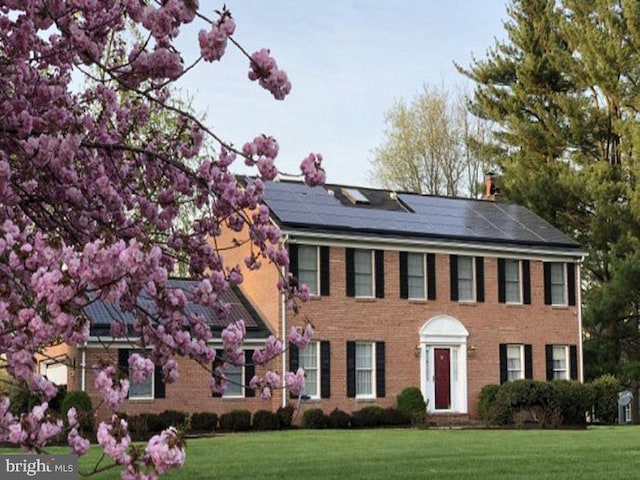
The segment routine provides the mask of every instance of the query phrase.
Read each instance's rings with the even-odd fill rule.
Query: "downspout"
[[[281,378],[284,380],[287,370],[287,348],[288,342],[286,342],[286,303],[285,292],[280,292],[281,303],[280,307],[281,313],[281,335],[284,346],[282,357],[282,374]],[[284,409],[287,405],[287,397],[286,390],[282,390],[282,406]],[[289,236],[284,234],[282,244],[286,248],[289,240]],[[285,278],[286,272],[285,267],[281,267],[281,272],[282,278]]]
[[[81,350],[81,365],[80,363],[81,369],[81,391],[86,391],[86,342],[82,345]]]
[[[580,261],[577,265],[577,271],[578,275],[577,282],[578,290],[577,288],[578,297],[577,302],[578,310],[578,314],[579,342],[578,346],[580,361],[580,368],[579,381],[584,384],[584,370],[583,347],[583,333],[582,310],[582,282],[581,267],[584,256]]]

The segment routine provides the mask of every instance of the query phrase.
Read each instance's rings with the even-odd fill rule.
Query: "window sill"
[[[472,306],[474,307],[478,305],[478,302],[474,300],[460,300],[462,301],[458,301],[457,303],[462,306]]]
[[[156,398],[149,397],[146,397],[142,398],[127,398],[129,401],[137,403],[152,403],[155,399]]]
[[[408,300],[410,304],[427,304],[428,302],[428,300],[427,299],[415,298],[409,298]]]
[[[552,309],[563,310],[567,310],[569,309],[569,305],[563,304],[553,304],[551,305]]]
[[[375,303],[377,299],[374,297],[355,297],[355,301],[361,303]]]
[[[505,304],[507,308],[520,308],[525,307],[525,304],[521,303],[507,303],[509,302],[505,303]]]

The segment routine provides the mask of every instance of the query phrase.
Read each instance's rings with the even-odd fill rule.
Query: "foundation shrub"
[[[205,433],[214,431],[218,423],[218,415],[213,412],[196,412],[191,415],[190,422],[190,430],[193,432],[201,432]]]
[[[363,408],[352,413],[351,422],[352,426],[356,428],[362,428],[375,427],[383,425],[383,409],[378,406],[372,405]]]
[[[351,416],[347,413],[337,408],[335,408],[329,415],[329,427],[335,429],[346,429],[350,427],[351,423]]]
[[[253,418],[253,428],[260,431],[275,430],[279,429],[279,419],[277,414],[267,410],[259,410],[254,413]]]
[[[317,408],[314,408],[304,411],[303,416],[303,427],[309,429],[323,429],[329,427],[329,418],[321,409]]]
[[[233,410],[233,411],[223,414],[219,418],[219,424],[221,429],[227,431],[232,431],[236,432],[241,431],[248,431],[251,427],[251,412],[247,410]]]
[[[423,419],[426,414],[426,408],[427,406],[424,400],[422,393],[418,387],[406,387],[397,397],[397,407],[399,412],[405,419],[407,423],[416,423],[416,420],[420,418]]]

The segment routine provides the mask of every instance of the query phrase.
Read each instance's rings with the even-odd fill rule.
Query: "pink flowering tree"
[[[11,378],[39,399],[28,413],[12,413],[8,396],[0,397],[0,442],[10,442],[32,451],[41,451],[54,436],[66,435],[72,451],[82,456],[90,445],[78,429],[78,413],[71,408],[65,423],[48,412],[48,403],[57,392],[54,385],[36,372],[34,354],[61,341],[73,346],[86,342],[90,330],[82,308],[95,298],[116,303],[135,316],[132,335],[120,321],[111,326],[111,337],[128,337],[150,355],[133,355],[128,362],[131,378],[139,381],[151,374],[154,365],[163,365],[164,381],[173,382],[178,376],[176,356],[191,358],[209,371],[216,354],[209,344],[212,332],[201,317],[185,314],[186,301],[201,303],[222,315],[229,309],[219,298],[232,285],[242,283],[244,272],[270,263],[283,268],[289,260],[263,201],[264,181],[275,178],[278,144],[272,137],[258,136],[237,150],[171,98],[171,86],[192,68],[209,68],[209,63],[220,61],[228,47],[238,48],[247,58],[248,76],[280,101],[291,91],[290,81],[266,48],[250,54],[234,41],[235,22],[228,11],[210,12],[199,9],[198,0],[0,0],[0,352],[6,359]],[[114,464],[123,466],[123,478],[152,478],[184,463],[184,444],[178,432],[170,428],[141,446],[131,444],[126,421],[116,415],[130,386],[113,364],[104,364],[96,372],[96,386],[114,416],[97,427],[97,441]],[[224,388],[224,370],[229,364],[245,362],[241,352],[246,330],[240,320],[223,332],[224,353],[209,384],[215,392]],[[228,265],[213,241],[226,228],[236,231],[248,228],[253,252],[241,265]],[[267,398],[276,387],[300,391],[304,381],[301,370],[282,377],[265,367],[265,374],[250,381]],[[203,26],[193,42],[200,54],[193,64],[186,64],[174,45],[184,23],[198,22]],[[191,293],[169,288],[167,278],[180,261],[199,284]],[[321,155],[311,154],[301,161],[301,174],[309,185],[324,182]],[[294,312],[309,293],[283,277],[278,285]],[[283,341],[270,337],[264,349],[256,351],[253,360],[266,365],[283,351]],[[255,178],[240,186],[230,170],[237,160],[256,168]],[[303,347],[310,340],[311,327],[294,328],[287,339]],[[203,155],[202,142],[216,143],[218,155]],[[152,119],[167,112],[175,120],[158,127]],[[142,290],[154,300],[153,308],[137,303]],[[191,212],[188,223],[176,221],[187,208]],[[127,33],[132,23],[141,35],[139,39]]]

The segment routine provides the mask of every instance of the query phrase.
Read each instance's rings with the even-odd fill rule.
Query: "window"
[[[129,398],[132,399],[154,399],[154,378],[155,372],[150,375],[144,380],[140,382],[134,383],[130,377]],[[137,352],[134,350],[129,350],[127,358]]]
[[[510,260],[506,259],[504,264],[505,268],[505,299],[507,303],[522,303],[521,289],[520,262],[517,260]]]
[[[298,270],[298,280],[300,284],[306,284],[308,287],[311,295],[319,295],[319,262],[318,247],[306,245],[298,245],[298,262],[297,266]]]
[[[507,345],[507,381],[512,381],[522,379],[524,378],[524,370],[523,345]]]
[[[375,345],[372,343],[356,343],[355,355],[356,385],[356,397],[375,397]]]
[[[568,362],[568,347],[560,345],[553,345],[553,379],[569,379]]]
[[[457,260],[458,293],[458,301],[475,301],[474,282],[474,274],[473,257],[465,256],[459,256]]]
[[[355,297],[374,297],[374,291],[373,260],[373,255],[371,250],[355,249],[354,254],[355,290]]]
[[[244,367],[236,365],[229,365],[224,374],[226,378],[227,382],[226,388],[223,394],[223,398],[244,397]]]
[[[551,305],[566,305],[566,298],[565,294],[566,290],[565,283],[566,272],[565,271],[565,263],[550,263],[550,269],[551,273],[550,277],[551,295]]]
[[[408,293],[408,297],[412,299],[426,299],[425,264],[425,255],[418,253],[407,253],[407,273]]]
[[[299,350],[299,367],[303,368],[305,373],[305,384],[304,393],[313,398],[319,398],[319,382],[320,378],[319,371],[319,342],[310,342],[305,348]]]

